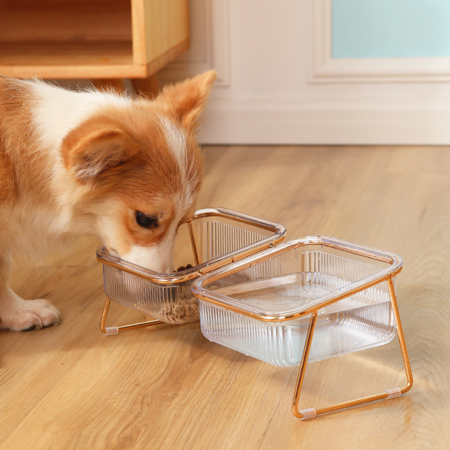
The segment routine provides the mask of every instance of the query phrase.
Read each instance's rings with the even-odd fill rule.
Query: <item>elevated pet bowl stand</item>
[[[396,398],[410,390],[413,384],[413,378],[408,355],[396,297],[393,279],[402,269],[402,259],[397,255],[342,241],[338,239],[321,236],[312,236],[284,243],[247,258],[230,267],[224,267],[197,280],[193,283],[192,288],[195,296],[201,300],[242,315],[265,322],[281,322],[311,315],[301,360],[292,403],[292,411],[295,417],[304,420],[312,418],[322,414],[372,402],[378,400]],[[396,387],[376,394],[339,403],[321,408],[311,408],[299,410],[299,400],[317,320],[319,310],[381,283],[387,282],[389,295],[401,350],[406,377],[406,384],[403,388]],[[347,252],[360,257],[375,260],[389,264],[388,267],[375,274],[336,291],[332,298],[322,301],[289,316],[276,317],[249,311],[214,297],[213,291],[209,291],[204,286],[268,260],[280,255],[292,246],[300,247],[309,245],[317,245]]]

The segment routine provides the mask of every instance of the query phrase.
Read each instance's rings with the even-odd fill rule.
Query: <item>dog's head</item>
[[[196,139],[197,123],[216,75],[211,71],[179,84],[165,87],[156,100],[136,99],[131,102],[109,104],[69,133],[62,143],[62,156],[69,177],[74,177],[81,190],[79,207],[94,220],[98,233],[108,248],[125,260],[159,272],[170,272],[173,268],[173,246],[178,226],[187,220],[193,213],[198,192],[200,188],[202,163],[200,151]]]

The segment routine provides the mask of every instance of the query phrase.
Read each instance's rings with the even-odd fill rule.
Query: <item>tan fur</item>
[[[170,85],[165,87],[162,92],[157,98],[155,102],[158,108],[171,117],[182,126],[188,129],[194,128],[203,108],[208,95],[210,88],[216,77],[216,74],[213,70],[205,74],[196,76],[190,80],[186,80],[183,84]]]
[[[59,148],[49,148],[46,140],[41,139],[43,117],[39,115],[40,125],[35,122],[37,114],[42,114],[40,106],[46,91],[29,82],[0,77],[0,327],[18,330],[33,327],[41,328],[59,322],[58,312],[43,300],[23,301],[7,287],[12,253],[25,251],[30,255],[52,245],[60,246],[68,239],[87,233],[99,235],[111,251],[124,255],[135,249],[170,247],[167,240],[173,240],[176,228],[192,214],[201,181],[202,159],[196,136],[197,122],[215,77],[214,71],[173,86],[167,87],[155,100],[113,101],[106,99],[63,137]],[[136,222],[137,212],[156,217],[159,223],[156,228],[144,228]],[[48,94],[57,97],[58,93],[53,90]]]
[[[38,200],[46,198],[50,195],[48,185],[48,174],[45,170],[49,163],[48,158],[39,152],[39,146],[35,139],[31,124],[31,109],[35,100],[32,95],[29,87],[24,82],[0,76],[0,131],[1,141],[0,145],[1,165],[5,171],[6,164],[12,165],[14,169],[14,176],[15,194],[19,197],[29,192],[33,192]],[[7,182],[11,185],[13,181]]]
[[[79,171],[91,169],[92,173],[80,178],[84,181],[88,181],[109,167],[115,167],[126,161],[137,153],[140,149],[139,144],[131,137],[131,133],[122,123],[111,120],[106,117],[96,117],[89,120],[71,132],[65,139],[62,146],[61,153],[66,167],[69,171],[75,169]]]
[[[95,189],[86,191],[81,201],[87,205],[91,203],[95,205],[104,197],[108,198],[113,191],[122,204],[150,215],[156,215],[160,220],[161,225],[158,230],[143,230],[136,223],[135,218],[128,213],[129,208],[124,208],[120,211],[129,234],[128,239],[118,248],[116,243],[116,250],[120,253],[125,253],[131,243],[142,245],[148,245],[159,242],[164,238],[168,228],[175,216],[176,204],[174,195],[184,189],[180,182],[179,169],[173,156],[168,147],[162,127],[157,120],[148,122],[148,115],[156,115],[147,102],[136,106],[138,111],[133,111],[133,117],[126,117],[131,113],[113,108],[104,112],[102,116],[93,117],[69,134],[62,144],[62,154],[67,169],[72,172],[76,165],[91,164],[97,161],[106,163],[95,177]],[[190,171],[191,178],[200,180],[195,185],[195,193],[199,192],[202,166],[201,153],[191,130],[185,130],[190,132],[190,140],[188,144]],[[82,177],[77,180],[83,184],[92,180]],[[124,125],[133,119],[133,130]],[[119,120],[121,116],[127,118],[122,125]],[[106,154],[102,156],[99,152],[104,150]],[[151,195],[158,192],[158,196]]]
[[[14,168],[9,157],[4,150],[2,145],[0,143],[0,204],[4,204],[12,202],[17,198],[17,194],[16,179]]]

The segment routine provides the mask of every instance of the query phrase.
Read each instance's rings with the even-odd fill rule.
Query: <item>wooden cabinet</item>
[[[0,0],[0,74],[17,77],[108,79],[117,78],[146,78],[154,74],[162,67],[189,48],[189,0]]]

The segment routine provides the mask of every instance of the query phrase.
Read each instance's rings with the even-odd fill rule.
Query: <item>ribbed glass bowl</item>
[[[198,210],[188,223],[180,227],[179,233],[187,236],[187,248],[176,248],[176,252],[183,253],[185,263],[194,263],[192,268],[169,274],[158,273],[127,262],[113,255],[104,246],[97,251],[97,259],[103,264],[104,288],[107,297],[121,304],[167,323],[181,324],[195,321],[199,319],[198,303],[191,290],[192,281],[214,269],[236,261],[284,240],[286,230],[283,226],[243,214],[221,208],[213,209]]]
[[[195,282],[192,288],[199,298],[201,330],[207,339],[274,365],[288,367],[300,364],[311,315],[301,313],[316,305],[324,304],[358,285],[385,274],[387,264],[323,245],[299,245],[297,240],[281,245],[279,249],[271,249],[248,258],[222,270],[222,274],[213,273]],[[395,337],[395,326],[387,282],[383,281],[362,291],[319,309],[315,331],[308,361],[314,361],[386,344]]]

